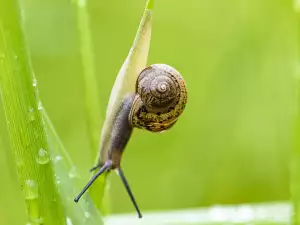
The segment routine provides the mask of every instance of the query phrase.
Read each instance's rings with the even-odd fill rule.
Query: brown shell
[[[145,129],[154,132],[160,132],[168,129],[175,124],[178,118],[184,110],[187,100],[187,91],[185,82],[179,72],[170,66],[163,64],[153,64],[142,71],[139,76],[136,83],[136,94],[129,117],[129,120],[133,126],[141,129]]]

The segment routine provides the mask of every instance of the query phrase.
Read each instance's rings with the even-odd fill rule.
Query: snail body
[[[177,121],[184,110],[187,100],[187,91],[185,82],[179,72],[171,66],[164,64],[154,64],[141,71],[137,79],[136,84],[135,93],[130,93],[124,97],[113,121],[112,130],[110,140],[110,146],[105,154],[109,157],[106,161],[102,161],[99,158],[99,164],[92,168],[91,170],[100,169],[91,179],[78,196],[73,201],[78,202],[80,198],[89,187],[103,172],[115,169],[117,170],[136,209],[140,218],[142,217],[138,207],[120,165],[122,155],[130,138],[134,128],[143,129],[152,132],[162,132],[171,128]]]

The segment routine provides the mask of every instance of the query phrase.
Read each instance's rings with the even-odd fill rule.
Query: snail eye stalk
[[[117,171],[123,183],[130,198],[138,214],[138,217],[141,218],[142,218],[142,215],[140,211],[136,201],[132,192],[129,185],[121,168],[117,168]]]

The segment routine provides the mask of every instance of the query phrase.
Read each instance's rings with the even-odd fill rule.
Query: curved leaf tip
[[[148,0],[146,7],[146,9],[151,10],[153,9],[154,5],[154,0]]]

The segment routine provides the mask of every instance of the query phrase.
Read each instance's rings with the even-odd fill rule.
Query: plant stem
[[[77,23],[79,32],[80,44],[81,56],[81,60],[83,68],[83,76],[85,93],[86,113],[87,123],[90,140],[91,152],[94,156],[98,149],[100,135],[100,103],[98,93],[97,80],[96,78],[95,67],[93,49],[91,34],[89,17],[86,6],[86,0],[78,0],[76,5],[77,15]]]
[[[292,219],[291,220],[294,225],[300,224],[300,70],[299,72],[300,64],[300,49],[298,46],[297,69],[295,74],[296,92],[296,103],[295,101],[296,109],[295,127],[294,140],[294,144],[292,150],[291,158],[290,173],[290,188],[293,206],[294,211],[292,215]],[[300,33],[299,20],[300,22],[299,12],[300,6],[298,1],[295,1],[295,10],[297,14],[298,30],[298,44],[300,41],[299,37]]]
[[[19,9],[18,1],[14,0],[8,1],[0,1],[0,84],[3,103],[6,116],[8,130],[15,159],[19,180],[26,202],[28,216],[30,224],[54,224],[58,225],[65,224],[65,220],[61,203],[55,183],[53,170],[49,152],[49,148],[41,115],[38,109],[37,94],[36,84],[26,48]]]
[[[95,155],[99,148],[100,130],[100,103],[98,95],[98,91],[94,59],[92,38],[91,37],[91,33],[89,16],[87,10],[87,0],[77,0],[76,3],[77,19],[77,23],[79,32],[80,44],[81,56],[81,60],[83,68],[83,78],[85,86],[84,87],[85,93],[86,115],[88,132],[90,139],[91,155]],[[105,189],[106,179],[101,178],[102,183],[98,188],[98,195],[102,200],[102,204],[98,203],[98,207],[104,215],[108,214],[109,210],[110,200],[109,195],[104,195]]]
[[[117,76],[113,87],[111,93],[106,113],[106,117],[102,129],[100,139],[100,150],[96,158],[95,166],[97,165],[101,157],[102,162],[103,161],[107,160],[107,156],[111,133],[113,121],[120,106],[120,104],[126,94],[135,92],[135,84],[138,76],[142,69],[146,67],[148,56],[149,49],[150,45],[152,25],[152,14],[153,4],[154,0],[148,0],[142,17],[132,46],[125,61],[122,66]],[[90,194],[92,198],[99,208],[101,200],[101,195],[99,198],[99,189],[104,185],[106,173],[105,176],[100,176],[90,188]]]
[[[296,118],[296,120],[295,145],[292,152],[291,157],[291,169],[290,167],[291,173],[291,179],[290,184],[291,194],[293,205],[294,211],[292,215],[292,221],[294,225],[296,225],[300,224],[300,138],[299,140],[300,134],[300,116],[299,111]],[[300,96],[298,96],[298,110],[300,109],[299,104],[299,98]]]

